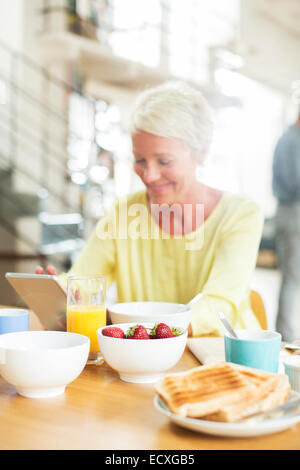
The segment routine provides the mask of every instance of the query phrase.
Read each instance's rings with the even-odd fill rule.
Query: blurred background
[[[80,251],[96,222],[117,197],[142,188],[141,184],[133,172],[130,137],[127,130],[132,102],[140,90],[172,78],[184,79],[198,87],[216,111],[216,132],[207,165],[201,171],[200,177],[206,182],[222,189],[246,194],[258,202],[265,214],[265,225],[253,283],[263,296],[272,328],[276,307],[280,276],[274,246],[274,216],[277,204],[272,194],[272,163],[274,147],[283,130],[295,121],[300,101],[300,0],[2,0],[0,4],[0,303],[9,305],[22,304],[3,277],[6,271],[33,272],[37,264],[54,264],[59,271],[68,269]]]

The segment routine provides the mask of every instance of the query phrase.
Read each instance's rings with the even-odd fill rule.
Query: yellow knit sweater
[[[164,301],[186,303],[200,291],[204,294],[193,308],[191,324],[193,336],[210,335],[222,335],[225,331],[216,313],[222,310],[231,324],[234,328],[260,328],[259,324],[250,307],[249,288],[251,277],[254,270],[263,226],[263,215],[256,203],[246,197],[225,192],[212,213],[196,231],[181,237],[171,236],[162,231],[155,222],[148,209],[145,191],[140,191],[117,201],[114,208],[98,222],[85,247],[68,274],[87,275],[105,274],[108,285],[116,281],[119,302],[132,301]],[[65,281],[66,275],[62,274],[61,280]]]

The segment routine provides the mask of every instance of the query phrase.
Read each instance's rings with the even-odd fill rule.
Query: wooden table
[[[0,378],[0,450],[43,449],[87,449],[128,450],[138,449],[157,450],[183,449],[188,450],[265,450],[300,449],[300,424],[280,433],[252,438],[229,438],[215,437],[186,430],[173,424],[163,415],[156,410],[153,403],[154,389],[152,384],[133,384],[122,382],[116,372],[105,364],[100,366],[86,366],[80,376],[66,388],[65,394],[54,398],[38,399],[29,399],[17,395],[14,387]],[[195,357],[187,349],[175,370],[179,371],[200,365]]]

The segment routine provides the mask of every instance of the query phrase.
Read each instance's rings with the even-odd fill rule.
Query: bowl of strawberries
[[[106,363],[119,373],[121,379],[127,382],[142,383],[158,382],[164,374],[164,373],[176,365],[183,353],[186,345],[187,337],[187,329],[168,324],[161,322],[149,323],[124,323],[103,327],[97,330],[97,336],[100,349]]]

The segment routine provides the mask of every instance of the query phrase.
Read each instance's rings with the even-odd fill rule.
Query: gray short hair
[[[139,130],[164,137],[178,139],[182,141],[191,148],[201,152],[207,151],[211,143],[212,139],[214,123],[214,117],[212,109],[200,91],[181,81],[171,81],[143,91],[138,97],[135,103],[132,113],[130,131],[133,133]]]

